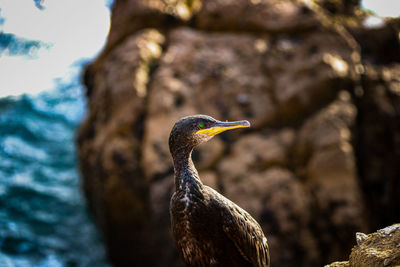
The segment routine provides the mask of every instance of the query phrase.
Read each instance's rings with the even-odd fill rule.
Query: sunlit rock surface
[[[376,232],[366,236],[364,241],[353,249],[351,253],[349,262],[351,267],[364,267],[371,266],[369,267],[388,266],[396,266],[400,265],[400,224],[395,224],[379,230]]]
[[[363,23],[366,16],[359,8],[357,1],[160,1],[130,1],[115,1],[111,31],[104,52],[85,71],[85,83],[88,89],[89,115],[81,127],[78,139],[84,188],[93,213],[103,231],[111,260],[117,266],[182,266],[169,231],[169,200],[173,190],[173,170],[168,148],[168,137],[173,124],[182,116],[199,113],[207,114],[221,120],[249,120],[252,124],[251,129],[225,133],[198,148],[193,156],[203,181],[236,202],[251,213],[260,223],[269,239],[273,266],[317,266],[348,258],[348,251],[355,243],[354,232],[367,232],[399,219],[400,192],[398,184],[400,172],[396,159],[400,154],[399,131],[399,60],[398,21],[386,22],[379,30],[365,27]],[[380,36],[379,48],[372,40],[375,34]]]
[[[339,267],[343,266],[354,267],[371,267],[394,266],[400,266],[400,224],[394,224],[367,235],[362,233],[357,233],[356,240],[357,238],[357,245],[352,250],[348,261],[338,263],[336,262],[324,267]]]

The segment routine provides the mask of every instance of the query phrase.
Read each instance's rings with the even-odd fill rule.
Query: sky
[[[25,93],[35,94],[52,88],[56,85],[55,79],[66,81],[76,76],[80,69],[76,62],[94,57],[102,48],[109,30],[110,22],[109,6],[112,1],[108,0],[0,0],[0,34],[3,33],[3,38],[12,37],[17,40],[23,45],[24,53],[15,53],[10,49],[0,52],[0,97]],[[364,8],[374,11],[378,16],[400,16],[400,0],[363,0],[362,3]]]
[[[55,79],[68,80],[79,71],[76,61],[91,58],[97,54],[103,46],[110,26],[109,11],[107,4],[111,1],[99,0],[36,0],[0,0],[0,16],[3,20],[0,26],[0,32],[16,38],[23,43],[33,40],[39,41],[28,47],[28,52],[16,55],[6,50],[0,54],[0,97],[25,93],[30,93],[34,94],[55,87]]]
[[[400,0],[362,0],[362,6],[366,9],[368,9],[372,11],[378,15],[384,17],[396,17],[400,16]]]

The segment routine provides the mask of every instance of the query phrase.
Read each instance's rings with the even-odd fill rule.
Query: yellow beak
[[[240,128],[246,128],[250,127],[250,123],[246,120],[242,120],[244,121],[226,122],[218,122],[213,126],[209,128],[203,129],[197,131],[196,134],[201,134],[209,136],[214,136],[222,132],[229,130]]]

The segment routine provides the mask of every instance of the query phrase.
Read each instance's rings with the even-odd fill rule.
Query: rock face
[[[258,220],[269,240],[273,266],[320,266],[334,260],[347,258],[349,249],[355,244],[354,232],[365,232],[380,226],[393,223],[399,218],[400,190],[399,182],[400,134],[400,67],[399,23],[395,20],[386,22],[378,30],[363,27],[364,13],[360,11],[357,1],[296,1],[254,0],[222,1],[206,0],[176,1],[115,0],[113,8],[110,36],[102,54],[86,68],[84,79],[87,90],[89,112],[79,131],[78,141],[84,190],[93,215],[103,232],[111,262],[116,266],[182,266],[169,231],[169,200],[173,192],[173,170],[168,148],[168,137],[173,124],[182,116],[200,113],[207,114],[221,120],[249,120],[253,125],[249,131],[228,132],[199,147],[193,156],[202,180],[247,210]],[[373,39],[379,33],[379,47]]]
[[[366,71],[367,75],[363,83],[363,96],[354,98],[360,114],[357,118],[355,130],[355,144],[359,176],[362,190],[364,192],[366,203],[369,208],[369,220],[372,224],[372,229],[376,229],[396,222],[392,218],[400,218],[400,211],[399,207],[400,199],[400,166],[399,162],[400,156],[400,64],[393,63],[388,66],[381,66],[377,67],[367,66]],[[399,49],[396,53],[400,53]]]
[[[337,267],[341,266],[348,267],[371,267],[394,266],[400,266],[400,224],[395,224],[368,235],[361,233],[357,233],[357,245],[352,249],[349,261],[340,262],[336,262],[326,266],[327,267]]]
[[[352,251],[350,255],[349,263],[351,267],[364,267],[396,266],[400,265],[400,224],[397,224],[381,229],[376,232],[366,236]]]

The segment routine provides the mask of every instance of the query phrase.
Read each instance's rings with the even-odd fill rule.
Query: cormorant
[[[171,198],[170,207],[172,230],[176,245],[187,266],[225,266],[229,267],[240,266],[259,266],[268,267],[270,263],[269,252],[267,241],[259,224],[243,209],[211,188],[203,184],[193,163],[191,156],[194,147],[209,140],[214,136],[224,131],[239,128],[251,127],[249,121],[222,122],[205,115],[196,115],[182,118],[174,125],[169,138],[169,147],[173,158],[175,179],[175,192]]]

